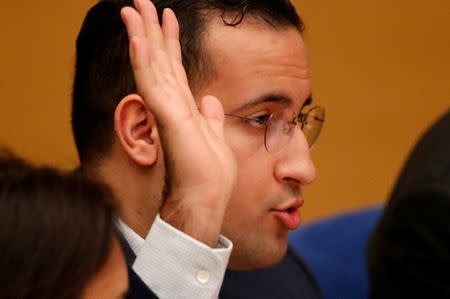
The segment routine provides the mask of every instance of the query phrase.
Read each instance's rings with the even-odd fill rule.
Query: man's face
[[[238,168],[238,179],[225,216],[223,234],[233,241],[234,247],[229,266],[233,269],[243,269],[267,267],[278,262],[286,251],[288,230],[300,225],[296,208],[303,203],[300,187],[313,181],[315,177],[315,169],[310,157],[309,150],[305,137],[299,128],[295,129],[292,139],[280,152],[268,153],[264,145],[264,127],[254,122],[247,122],[237,118],[227,116],[225,122],[226,140],[236,156]],[[285,108],[292,117],[298,114],[311,93],[311,80],[306,50],[300,33],[294,28],[276,29],[258,20],[247,17],[242,24],[236,27],[225,26],[220,19],[211,22],[205,44],[206,49],[212,58],[216,74],[213,81],[194,93],[197,99],[205,95],[213,95],[219,98],[226,113],[244,117],[266,119],[266,115]],[[257,99],[261,99],[266,97],[266,101],[250,104]]]

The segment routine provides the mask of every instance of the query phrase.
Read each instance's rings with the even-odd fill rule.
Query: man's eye
[[[264,114],[257,116],[248,118],[248,123],[256,127],[266,127],[271,117],[271,114]]]

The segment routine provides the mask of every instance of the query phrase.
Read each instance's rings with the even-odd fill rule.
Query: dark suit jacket
[[[223,285],[220,292],[219,298],[230,299],[247,298],[245,299],[284,298],[321,299],[320,291],[314,279],[305,265],[290,248],[280,264],[270,269],[242,272],[226,271]],[[125,257],[127,262],[129,274],[129,292],[126,299],[149,299],[157,297],[143,282],[132,269],[132,264],[136,256],[123,238],[121,241]]]
[[[289,247],[285,256],[277,266],[268,269],[240,272],[227,270],[221,290],[220,294],[220,298],[229,299],[272,299],[276,298],[287,299],[293,298],[308,299],[318,299],[323,297],[316,281],[307,267],[301,259],[296,254],[293,249]]]
[[[428,130],[419,141],[411,153],[403,169],[386,207],[383,216],[377,226],[369,242],[367,258],[371,285],[371,299],[408,298],[450,298],[450,110]]]
[[[156,299],[158,298],[146,285],[132,269],[132,265],[136,257],[134,253],[127,242],[126,242],[125,238],[120,236],[118,232],[120,241],[127,265],[128,271],[129,284],[129,288],[128,292],[126,296],[127,299]]]

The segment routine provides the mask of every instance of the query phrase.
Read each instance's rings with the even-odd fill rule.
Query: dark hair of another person
[[[54,169],[46,167],[38,168],[10,155],[0,154],[0,298],[5,299],[78,299],[89,280],[101,269],[110,253],[114,234],[114,217],[116,208],[110,192],[107,188],[78,175],[65,174]]]
[[[72,100],[72,129],[80,160],[82,165],[91,164],[104,154],[110,149],[113,138],[113,117],[115,108],[121,99],[127,95],[136,92],[136,88],[129,59],[129,47],[126,29],[120,17],[120,10],[125,6],[133,6],[133,2],[129,0],[103,0],[98,3],[88,12],[83,24],[76,43],[76,61]],[[180,26],[180,40],[182,51],[183,64],[185,68],[192,88],[198,87],[214,78],[214,68],[210,55],[204,48],[204,38],[207,34],[207,21],[215,15],[221,16],[224,24],[231,26],[238,26],[247,15],[258,18],[275,29],[294,27],[302,34],[304,26],[302,21],[289,0],[153,0],[160,17],[164,8],[170,7],[177,16]]]

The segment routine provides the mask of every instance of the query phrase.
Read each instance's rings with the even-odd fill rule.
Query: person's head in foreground
[[[302,35],[305,26],[289,0],[220,1],[154,1],[159,16],[167,6],[174,11],[180,25],[180,37],[183,63],[193,95],[197,102],[206,95],[213,95],[219,99],[225,112],[225,138],[237,161],[237,181],[224,217],[222,233],[233,241],[234,247],[229,265],[230,269],[250,269],[267,267],[275,264],[285,255],[288,231],[300,225],[299,209],[303,203],[301,187],[310,184],[317,174],[309,153],[318,136],[325,116],[323,108],[312,105],[310,71],[307,53]],[[90,10],[84,22],[77,41],[77,58],[73,94],[72,126],[83,171],[104,181],[110,185],[121,203],[121,218],[137,233],[145,237],[156,215],[163,204],[171,176],[164,158],[164,144],[158,132],[157,120],[137,93],[129,58],[129,43],[126,29],[120,17],[121,7],[134,5],[132,1],[102,0]],[[181,118],[178,125],[184,126]]]
[[[116,299],[123,298],[128,286],[127,272],[123,256],[114,231],[114,221],[115,207],[110,193],[107,188],[79,176],[62,173],[54,169],[45,167],[35,167],[9,154],[1,153],[0,158],[0,295],[2,299],[23,299],[27,298],[40,299]]]

